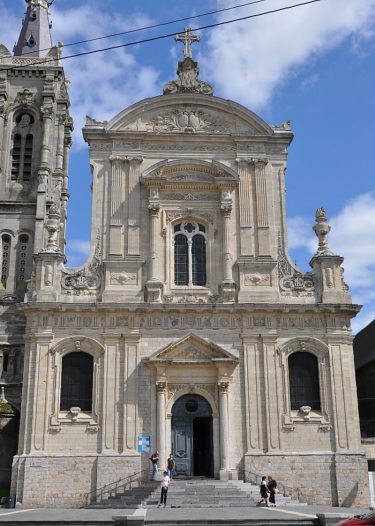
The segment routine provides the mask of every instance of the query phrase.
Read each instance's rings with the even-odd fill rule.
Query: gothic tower
[[[51,209],[59,214],[59,222],[64,231],[67,201],[67,169],[72,123],[68,112],[69,102],[63,68],[59,59],[60,53],[59,47],[52,47],[48,9],[50,4],[45,0],[26,0],[27,9],[18,41],[12,55],[4,45],[0,45],[0,255],[1,269],[0,292],[0,387],[3,394],[0,403],[0,426],[2,430],[0,437],[0,473],[9,472],[0,483],[0,487],[9,485],[11,461],[17,445],[17,415],[21,405],[21,397],[25,323],[21,307],[34,264],[44,247],[44,241],[48,233],[46,229]],[[15,415],[12,420],[8,414]]]

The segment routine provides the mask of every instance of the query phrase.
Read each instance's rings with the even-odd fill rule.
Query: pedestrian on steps
[[[277,484],[277,482],[273,479],[272,475],[268,475],[268,481],[267,486],[269,493],[269,506],[271,506],[276,507],[275,496],[276,493],[278,493]]]
[[[266,476],[262,476],[260,487],[261,500],[259,501],[259,505],[264,504],[267,506],[268,506],[268,495],[267,478]]]
[[[171,453],[168,458],[167,461],[167,469],[168,475],[172,481],[175,468],[175,462],[173,454]]]
[[[151,456],[149,459],[151,461],[152,465],[152,480],[155,481],[157,476],[158,471],[158,467],[159,455],[158,451],[155,451]]]
[[[170,478],[167,471],[163,471],[163,476],[161,480],[161,497],[158,506],[159,508],[163,503],[165,508],[166,506],[168,489],[170,481]]]

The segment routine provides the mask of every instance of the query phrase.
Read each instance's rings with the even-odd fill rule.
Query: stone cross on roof
[[[184,29],[184,33],[179,34],[175,36],[175,41],[181,41],[184,45],[184,55],[185,59],[187,57],[192,58],[192,53],[191,44],[194,42],[199,42],[200,40],[200,36],[192,34],[192,29],[188,26],[187,25]]]

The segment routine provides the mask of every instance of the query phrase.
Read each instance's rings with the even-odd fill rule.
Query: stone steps
[[[186,480],[174,479],[171,483],[168,491],[167,506],[173,508],[204,508],[253,507],[257,506],[260,498],[259,487],[247,482],[237,481],[222,481],[210,479],[190,479]],[[154,508],[158,505],[160,498],[160,482],[148,482],[143,486],[137,487],[126,491],[120,488],[104,499],[89,506],[94,508],[132,509],[141,507],[146,508]],[[285,506],[297,506],[301,504],[290,497],[277,494],[276,499],[276,505],[280,507]]]

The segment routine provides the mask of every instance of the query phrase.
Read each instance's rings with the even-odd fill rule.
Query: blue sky
[[[216,95],[234,100],[250,108],[272,125],[290,119],[295,138],[289,150],[287,181],[287,202],[290,254],[302,269],[309,270],[308,262],[317,245],[312,228],[316,208],[323,205],[327,210],[332,230],[330,236],[330,247],[344,257],[345,277],[350,287],[354,301],[365,306],[352,325],[356,332],[375,318],[375,132],[374,80],[375,76],[375,0],[323,0],[314,4],[201,32],[202,42],[194,47],[194,54],[199,60],[201,78],[214,84]],[[163,83],[174,78],[181,47],[171,38],[82,58],[70,59],[63,63],[71,83],[71,112],[75,122],[74,145],[71,154],[67,252],[70,266],[83,264],[88,250],[91,213],[91,181],[87,149],[80,132],[86,113],[99,120],[110,118],[130,104],[142,98],[161,94]],[[192,15],[232,5],[243,4],[246,0],[213,0],[199,1],[145,0],[55,0],[51,10],[53,40],[68,43]],[[10,50],[18,35],[25,6],[24,0],[0,0],[0,39]],[[298,3],[290,0],[263,0],[257,4],[191,21],[192,28]],[[156,35],[181,31],[185,23],[181,22],[167,27],[64,49],[64,54],[102,47]]]

